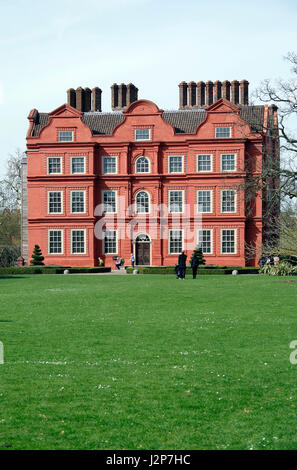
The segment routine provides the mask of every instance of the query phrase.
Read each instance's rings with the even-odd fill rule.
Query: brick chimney
[[[82,87],[78,87],[76,90],[76,109],[83,112],[84,111],[85,99],[85,93],[83,88]]]
[[[182,81],[179,85],[179,109],[183,109],[187,107],[188,103],[188,99],[187,94],[188,84],[184,81]]]
[[[197,101],[198,107],[202,107],[205,106],[205,83],[202,81],[201,81],[197,83]]]
[[[226,81],[223,82],[223,98],[229,101],[230,101],[230,86],[231,86],[230,82],[226,80]]]
[[[189,96],[189,106],[191,107],[195,107],[197,103],[197,86],[195,82],[193,81],[192,81],[188,84]]]
[[[84,90],[85,98],[84,103],[84,107],[83,111],[86,112],[90,111],[91,109],[91,92],[90,88],[86,87]]]
[[[206,81],[206,106],[210,106],[213,102],[213,83],[212,81],[208,81],[207,83]]]
[[[67,103],[71,106],[75,108],[76,108],[76,93],[74,89],[72,88],[71,88],[67,90]]]
[[[237,104],[239,104],[239,82],[237,80],[233,80],[231,84],[232,96],[232,103]]]
[[[222,83],[219,81],[215,81],[214,84],[214,102],[218,101],[222,96]]]
[[[130,83],[127,85],[123,83],[118,86],[115,82],[111,87],[111,102],[112,110],[122,110],[127,107],[133,102],[138,100],[138,88],[134,84]]]
[[[249,85],[249,82],[246,80],[242,80],[240,83],[240,99],[241,105],[248,105],[249,97],[248,89]]]
[[[93,112],[97,111],[101,112],[102,111],[101,104],[101,99],[102,91],[99,87],[95,87],[92,89],[91,96],[91,109]]]

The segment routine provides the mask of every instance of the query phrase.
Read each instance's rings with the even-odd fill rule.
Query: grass
[[[0,366],[0,448],[23,449],[297,449],[297,367],[289,362],[289,343],[297,337],[296,304],[297,284],[281,282],[290,278],[255,276],[204,276],[194,280],[178,281],[172,276],[150,275],[143,276],[31,275],[19,277],[7,276],[0,278],[1,295],[0,338],[5,348],[5,364]]]

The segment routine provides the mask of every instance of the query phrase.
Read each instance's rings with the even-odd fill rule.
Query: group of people
[[[182,251],[178,258],[178,264],[175,265],[175,268],[176,278],[184,280],[185,279],[186,269],[186,263],[187,257],[184,251]],[[196,279],[197,271],[199,264],[199,260],[196,253],[194,253],[192,258],[190,262],[191,264],[193,279]]]
[[[262,254],[258,261],[258,265],[261,267],[263,267],[265,265],[276,265],[278,264],[280,259],[279,256],[270,256],[266,257],[263,255]]]

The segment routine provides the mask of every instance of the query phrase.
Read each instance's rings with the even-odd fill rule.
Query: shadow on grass
[[[3,279],[26,279],[26,277],[24,276],[16,275],[10,274],[12,275],[1,275],[0,273],[0,280]]]

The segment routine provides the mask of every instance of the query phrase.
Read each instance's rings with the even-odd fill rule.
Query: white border
[[[105,212],[104,210],[104,214],[117,214],[118,208],[118,197],[117,195],[118,191],[113,189],[103,189],[105,190],[101,190],[101,200],[102,208],[104,205],[104,193],[107,192],[111,192],[115,193],[115,211],[113,212]]]
[[[167,243],[168,247],[168,255],[176,256],[177,255],[181,254],[181,253],[184,249],[184,229],[180,228],[172,228],[168,230],[168,238]],[[174,231],[177,230],[178,230],[182,232],[182,248],[180,252],[175,253],[171,253],[170,250],[170,232]]]
[[[232,138],[232,127],[230,126],[219,126],[215,127],[215,138],[218,139],[227,139]],[[217,129],[221,129],[224,128],[229,128],[230,130],[230,135],[227,137],[217,137],[216,132]]]
[[[237,191],[233,189],[224,189],[220,191],[220,197],[221,205],[220,203],[221,214],[232,213],[236,213],[237,211]],[[223,202],[222,193],[225,191],[232,191],[234,194],[234,211],[223,211],[223,207],[222,206]]]
[[[168,214],[179,214],[184,213],[184,190],[178,189],[168,189]],[[182,211],[173,211],[173,213],[170,209],[170,193],[173,192],[182,192]]]
[[[118,233],[117,229],[113,228],[114,229],[105,228],[103,232],[104,232],[104,236],[102,240],[102,254],[107,255],[118,255]],[[116,234],[116,252],[114,253],[106,253],[105,250],[105,233],[107,230],[112,231],[114,231]]]
[[[64,209],[63,211],[64,205],[63,206],[64,201],[64,191],[60,190],[54,190],[50,189],[52,190],[47,190],[47,215],[63,215],[64,213]],[[49,194],[51,193],[60,193],[61,195],[61,211],[59,212],[50,212],[49,209]]]
[[[184,155],[178,154],[172,154],[168,155],[168,174],[184,174]],[[182,171],[180,172],[170,172],[170,157],[182,157]]]
[[[82,174],[86,174],[86,156],[82,155],[74,155],[70,156],[70,174],[77,175],[75,174],[79,175]],[[72,169],[72,160],[75,158],[83,158],[84,160],[84,171],[82,172],[73,172]]]
[[[212,255],[213,253],[213,229],[211,228],[202,228],[197,230],[197,245],[199,245],[199,232],[205,231],[209,231],[210,233],[210,235],[211,251],[207,253],[202,252],[207,256],[208,255]]]
[[[118,174],[118,155],[103,155],[102,157],[101,166],[101,170],[102,174],[107,175],[111,175]],[[113,173],[105,173],[104,170],[104,159],[106,158],[115,158],[115,163],[116,171]]]
[[[77,256],[84,255],[87,253],[86,247],[87,243],[86,236],[86,229],[84,228],[76,228],[70,230],[70,243],[71,255]],[[83,231],[84,233],[84,252],[78,253],[73,253],[73,235],[72,235],[74,231]]]
[[[86,214],[86,190],[76,189],[72,189],[74,190],[70,190],[70,214]],[[74,192],[83,192],[84,194],[84,211],[82,212],[73,212],[72,209],[72,193]]]
[[[47,255],[50,256],[55,255],[64,255],[64,229],[48,229],[48,251]],[[50,253],[50,239],[49,232],[54,232],[52,231],[57,231],[61,232],[61,246],[62,250],[61,253]]]
[[[139,127],[135,128],[134,129],[134,141],[138,142],[139,141],[150,141],[151,139],[151,128],[149,127],[145,127],[137,128]],[[136,131],[138,130],[148,130],[149,132],[149,138],[140,138],[142,139],[136,138]]]
[[[227,255],[225,256],[237,254],[237,229],[235,228],[221,228],[220,231],[220,247],[221,255]],[[234,233],[234,245],[235,251],[233,252],[223,253],[222,248],[222,231],[225,230],[232,230]]]
[[[149,158],[145,155],[141,155],[137,157],[134,164],[134,170],[135,174],[147,174],[151,173],[151,163]],[[136,168],[137,168],[137,162],[140,158],[144,158],[143,157],[147,159],[148,160],[149,170],[148,172],[138,172]]]
[[[47,156],[47,174],[50,175],[59,175],[63,174],[63,163],[62,156]],[[49,159],[51,158],[60,159],[60,165],[61,171],[59,172],[50,173],[49,170]]]
[[[204,214],[209,214],[213,213],[213,190],[209,189],[197,189],[196,194],[196,213],[202,213],[200,214],[206,213]],[[198,199],[198,193],[201,192],[210,192],[210,211],[204,211],[202,212],[198,211],[199,206]]]
[[[221,172],[226,173],[230,172],[234,172],[237,171],[237,153],[232,153],[234,152],[227,153],[225,152],[220,154],[220,168]],[[223,170],[222,167],[222,156],[225,155],[234,155],[234,169],[232,170]]]
[[[200,154],[196,154],[196,172],[199,173],[208,173],[213,172],[213,154],[205,153],[198,153]],[[211,157],[210,160],[210,170],[199,170],[198,167],[198,157],[203,155],[207,155]]]

